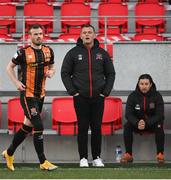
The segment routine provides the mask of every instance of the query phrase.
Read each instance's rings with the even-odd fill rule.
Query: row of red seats
[[[113,58],[113,44],[114,42],[123,41],[131,41],[129,40],[138,41],[162,41],[167,40],[166,38],[161,35],[157,34],[137,34],[132,37],[130,37],[123,35],[120,34],[116,35],[107,35],[107,37],[104,36],[104,34],[100,34],[95,37],[99,40],[100,44],[101,47],[106,49],[108,52],[111,58]],[[45,36],[44,41],[44,43],[51,43],[55,42],[62,43],[60,42],[69,43],[76,43],[79,36],[79,34],[62,34],[58,36],[58,39],[53,39],[48,36]],[[7,35],[1,35],[0,33],[0,42],[13,42],[15,41],[11,36]],[[28,36],[25,37],[25,42],[26,44],[29,43]],[[23,38],[21,38],[20,43],[23,43]]]
[[[62,2],[59,0],[25,0],[25,2],[32,2],[37,3],[41,2],[42,4],[42,2],[49,3],[58,2]],[[100,2],[105,2],[114,3],[129,2],[129,0],[100,0]],[[161,3],[166,1],[164,0],[138,0],[138,2],[143,2],[152,3],[161,2]],[[0,3],[7,3],[18,2],[22,2],[22,0],[0,0]],[[91,2],[94,0],[63,0],[66,2]]]
[[[135,24],[137,33],[161,33],[165,32],[166,28],[166,21],[163,17],[165,16],[165,9],[164,5],[156,3],[137,3],[135,6]],[[107,24],[106,26],[107,30],[107,34],[113,34],[128,33],[128,8],[127,4],[115,3],[100,3],[98,9],[98,21],[99,33],[105,33],[105,21]],[[90,6],[83,3],[63,3],[61,6],[61,32],[65,33],[78,34],[80,33],[80,28],[85,24],[90,24],[91,20],[91,10]],[[26,18],[25,21],[26,33],[31,24],[38,23],[42,24],[45,28],[45,33],[53,32],[53,17],[54,15],[53,6],[45,3],[26,3],[24,6],[24,16],[32,16]],[[10,18],[4,19],[3,16],[16,16],[16,6],[14,5],[4,4],[0,6],[0,31],[4,31],[4,29],[9,33],[16,32],[16,18]],[[106,19],[105,20],[104,16],[113,16]],[[38,15],[41,18],[33,18]],[[150,18],[144,17],[140,16],[150,16]],[[77,11],[74,10],[77,9]]]
[[[119,34],[117,35],[107,35],[107,37],[105,37],[102,33],[100,36],[100,34],[95,37],[99,40],[100,44],[101,47],[107,49],[108,52],[111,58],[113,58],[113,44],[114,42],[123,41],[131,41],[129,40],[138,41],[164,41],[165,39],[162,35],[156,34],[137,34],[132,37],[131,38],[124,35]],[[72,42],[76,43],[79,36],[79,35],[66,34],[62,34],[58,37],[57,42]]]
[[[73,104],[73,98],[69,96],[67,97],[57,97],[53,99],[52,104],[52,129],[57,131],[57,134],[62,135],[76,135],[78,132],[77,121],[75,112]],[[105,106],[103,119],[102,128],[102,134],[105,135],[112,135],[116,132],[115,131],[122,128],[122,100],[119,98],[115,98],[111,96],[105,99]],[[24,114],[20,104],[20,100],[17,96],[17,98],[10,99],[8,102],[7,112],[8,122],[8,129],[14,133],[19,130],[19,129],[22,125],[24,118]]]

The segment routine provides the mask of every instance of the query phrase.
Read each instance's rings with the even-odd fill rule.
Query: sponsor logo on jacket
[[[78,54],[78,58],[79,62],[81,60],[83,60],[83,55],[82,54]]]
[[[156,108],[155,107],[155,104],[153,102],[149,104],[149,108],[152,109]]]
[[[140,110],[140,105],[138,104],[136,104],[135,108],[136,110]]]
[[[102,54],[98,53],[96,55],[96,60],[102,60]]]

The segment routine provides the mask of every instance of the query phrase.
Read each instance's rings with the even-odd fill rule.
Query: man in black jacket
[[[108,53],[103,49],[99,47],[99,43],[95,36],[95,30],[93,26],[89,25],[85,25],[81,31],[80,37],[77,42],[77,45],[68,52],[65,57],[62,65],[61,74],[62,80],[69,94],[73,96],[74,100],[74,105],[77,116],[78,124],[78,149],[80,157],[80,167],[88,167],[88,130],[90,125],[91,131],[91,146],[93,161],[93,166],[99,167],[103,167],[104,165],[100,157],[101,151],[101,126],[104,108],[104,101],[105,97],[109,95],[112,89],[115,78],[115,71],[111,60]]]
[[[127,121],[125,125],[124,126],[124,140],[126,152],[123,156],[121,160],[121,162],[125,163],[134,161],[133,160],[132,152],[133,136],[133,132],[139,133],[142,134],[146,131],[154,132],[155,134],[155,140],[157,148],[157,155],[156,157],[159,163],[165,162],[164,161],[164,138],[165,136],[163,128],[164,114],[164,104],[163,99],[161,95],[157,90],[152,78],[149,74],[142,74],[139,78],[136,88],[136,90],[131,93],[128,97],[126,105],[126,117]]]

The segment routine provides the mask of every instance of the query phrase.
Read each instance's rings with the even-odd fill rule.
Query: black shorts
[[[29,97],[25,97],[22,93],[20,96],[20,102],[22,107],[24,111],[25,116],[29,119],[31,120],[31,115],[33,115],[35,113],[40,115],[40,113],[41,113],[44,101],[44,96],[43,98]]]

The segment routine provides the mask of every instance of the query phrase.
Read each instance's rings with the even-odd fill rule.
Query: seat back
[[[103,118],[102,123],[102,134],[105,135],[113,135],[115,131],[122,128],[122,100],[119,98],[109,97],[105,99],[104,110]]]
[[[27,2],[36,3],[49,3],[57,1],[55,0],[27,0]]]
[[[8,102],[8,108],[7,112],[8,122],[8,129],[15,133],[16,132],[20,129],[23,124],[24,118],[24,112],[20,104],[20,98],[16,97],[16,98],[9,99]]]
[[[86,3],[92,2],[92,0],[65,0],[65,2],[73,2]]]
[[[165,15],[165,8],[163,4],[155,3],[137,3],[135,7],[135,16],[149,16],[148,18],[144,17],[141,18],[137,17],[135,21],[136,25],[136,32],[141,33],[161,33],[165,32],[165,26],[166,22],[164,18],[160,17]],[[151,17],[153,16],[161,16],[159,17]]]
[[[16,40],[9,34],[0,34],[0,41],[3,42],[16,42]]]
[[[111,3],[125,3],[129,1],[130,0],[100,0],[100,2]]]
[[[26,31],[27,32],[30,25],[37,23],[41,24],[45,29],[45,33],[48,33],[53,32],[53,17],[54,13],[53,10],[53,6],[49,4],[45,3],[26,3],[24,6],[24,16],[33,16],[31,17],[27,17],[25,21]],[[36,16],[40,16],[36,18],[33,17]]]
[[[28,2],[30,2],[34,3],[32,2],[37,3],[47,3],[52,1],[46,0],[28,0]]]
[[[77,34],[60,34],[58,37],[57,42],[72,42],[76,43],[78,38],[79,38],[79,35]]]
[[[73,98],[71,97],[56,97],[58,98],[54,98],[52,102],[52,129],[53,129],[57,131],[59,135],[76,135],[78,132],[77,123],[77,119],[73,103]]]
[[[90,24],[90,18],[91,12],[90,5],[85,5],[87,4],[74,2],[72,3],[63,3],[61,6],[61,23],[62,31],[63,33],[80,34],[81,27],[86,24]],[[71,17],[66,17],[66,18],[63,16],[73,16]],[[83,17],[86,16],[88,17]]]
[[[0,4],[0,33],[2,28],[2,31],[4,31],[4,28],[7,33],[11,33],[16,32],[16,21],[14,17],[15,15],[16,17],[16,6],[12,4]],[[9,17],[4,17],[7,16],[12,16],[8,18]]]
[[[139,0],[138,2],[151,3],[161,3],[165,0]]]
[[[164,41],[164,37],[162,35],[154,34],[136,34],[133,38],[134,41]]]
[[[6,3],[19,2],[21,0],[0,0],[0,3]]]
[[[98,14],[99,18],[98,21],[99,29],[99,33],[105,33],[105,20],[106,20],[107,26],[107,34],[115,34],[124,33],[128,32],[128,18],[124,16],[128,16],[128,8],[127,4],[115,3],[100,3],[98,9]],[[124,17],[108,17],[107,19],[104,19],[104,17],[100,17],[101,16],[122,16]]]

